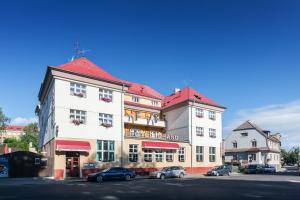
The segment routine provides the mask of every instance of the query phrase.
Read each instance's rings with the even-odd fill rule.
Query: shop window
[[[215,162],[216,160],[216,147],[209,147],[209,161],[211,162]]]
[[[98,140],[97,143],[97,161],[107,162],[111,162],[115,160],[115,143],[114,141],[102,140]]]
[[[202,146],[196,146],[196,161],[199,162],[203,162],[204,158],[204,147]]]
[[[136,144],[130,144],[129,147],[129,162],[138,162],[138,145]]]
[[[166,161],[169,162],[173,162],[173,159],[174,155],[173,150],[166,150]]]
[[[184,147],[180,147],[178,151],[178,161],[181,162],[185,162],[185,148]]]
[[[72,83],[74,82],[70,83],[70,94],[75,96],[82,97],[86,97],[86,85],[77,83]]]
[[[152,150],[148,149],[144,149],[144,161],[147,162],[152,162],[153,161],[152,156]]]
[[[161,149],[157,149],[159,150],[155,150],[155,161],[158,162],[163,162],[163,153]]]

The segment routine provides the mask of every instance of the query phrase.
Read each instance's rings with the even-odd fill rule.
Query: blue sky
[[[47,65],[57,65],[67,62],[72,56],[75,41],[79,41],[82,47],[91,50],[85,55],[94,62],[117,77],[150,85],[164,94],[170,94],[174,88],[189,85],[228,108],[224,115],[224,136],[232,128],[243,120],[250,118],[263,127],[284,133],[285,146],[300,145],[299,128],[295,123],[300,124],[298,110],[300,95],[299,91],[300,79],[300,1],[254,0],[239,0],[175,1],[159,0],[79,1],[1,1],[0,16],[0,76],[2,92],[0,96],[0,106],[14,122],[29,120],[34,116],[34,108],[37,103],[37,94]],[[289,116],[283,122],[282,115]],[[273,118],[268,117],[271,111]]]

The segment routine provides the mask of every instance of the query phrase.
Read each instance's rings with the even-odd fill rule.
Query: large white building
[[[279,169],[281,162],[280,152],[281,148],[281,143],[280,141],[281,137],[279,133],[275,134],[271,134],[270,131],[264,130],[260,128],[252,122],[248,120],[238,127],[226,138],[225,143],[225,162],[237,162],[241,164],[268,164],[273,165]]]
[[[221,164],[222,120],[222,113],[225,108],[189,87],[176,91],[168,96],[164,96],[148,86],[121,80],[111,75],[87,59],[82,57],[71,62],[55,67],[48,67],[46,74],[39,93],[39,99],[40,103],[36,110],[39,117],[40,137],[40,144],[48,161],[49,175],[61,178],[72,176],[82,176],[87,172],[82,169],[89,163],[97,163],[100,169],[110,166],[121,166],[130,167],[136,170],[149,171],[169,165],[181,165],[191,172],[204,172],[213,166]]]

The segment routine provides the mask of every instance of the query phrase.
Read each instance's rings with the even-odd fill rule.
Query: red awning
[[[180,148],[179,144],[175,143],[167,142],[159,142],[147,141],[143,141],[142,144],[143,147],[146,148],[152,148],[167,149],[178,149]]]
[[[90,143],[85,141],[81,141],[65,140],[56,140],[56,150],[59,151],[77,151],[86,152],[90,150],[91,150]]]

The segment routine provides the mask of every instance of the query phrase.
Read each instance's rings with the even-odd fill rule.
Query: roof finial
[[[77,40],[74,45],[74,51],[75,55],[72,56],[71,61],[72,61],[76,58],[84,57],[83,56],[83,54],[91,50],[86,49],[82,49],[80,48],[80,44]]]

